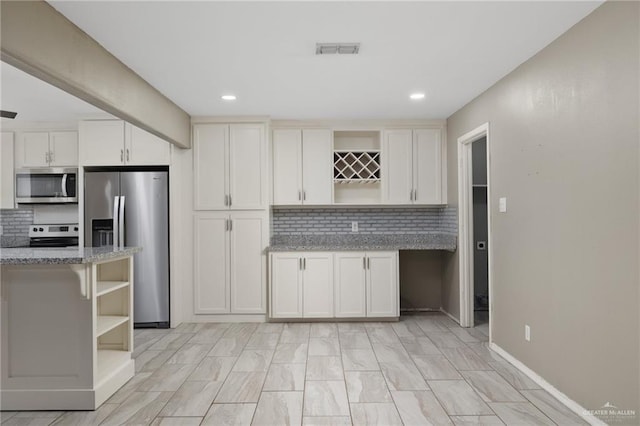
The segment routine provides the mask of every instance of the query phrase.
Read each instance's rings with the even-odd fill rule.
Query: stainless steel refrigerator
[[[84,186],[85,246],[93,247],[117,245],[119,235],[123,240],[123,245],[143,247],[142,251],[134,255],[134,323],[136,327],[169,327],[169,221],[168,198],[168,171],[87,171],[85,175]]]

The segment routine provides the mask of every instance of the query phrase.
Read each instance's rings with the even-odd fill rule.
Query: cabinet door
[[[421,130],[414,130],[413,166],[415,197],[414,202],[418,204],[442,204],[442,142],[440,129],[419,129]]]
[[[276,318],[301,318],[303,314],[302,274],[301,263],[301,253],[273,253],[271,256],[271,278],[270,283],[271,305],[271,317]]]
[[[15,209],[14,188],[14,134],[11,132],[2,132],[0,142],[0,209]]]
[[[194,126],[193,130],[194,170],[194,210],[200,210],[227,209],[227,184],[229,125],[203,124]]]
[[[124,164],[124,121],[118,120],[96,120],[94,121],[81,121],[79,124],[79,151],[80,165],[87,166],[101,166],[120,165]]]
[[[327,205],[332,203],[333,173],[333,158],[332,135],[330,130],[324,129],[308,129],[303,131],[302,159],[303,187],[303,204],[312,205]]]
[[[397,252],[369,252],[367,255],[367,317],[398,317],[398,278],[397,265],[398,261]]]
[[[280,129],[273,132],[273,204],[278,205],[297,205],[302,203],[302,132],[298,129]]]
[[[412,174],[412,130],[390,130],[384,132],[382,159],[382,174],[383,202],[387,204],[410,204],[412,200],[413,181]]]
[[[45,167],[49,166],[48,160],[49,158],[49,132],[24,132],[19,135],[16,148],[16,168],[29,167]]]
[[[229,195],[231,200],[230,207],[234,209],[259,209],[264,207],[265,203],[266,174],[264,126],[257,124],[239,124],[230,126],[229,173]]]
[[[365,253],[359,252],[344,253],[338,253],[334,255],[335,268],[334,272],[335,294],[335,317],[366,317],[366,307],[365,268],[364,270]]]
[[[302,284],[303,306],[302,311],[305,318],[333,318],[333,253],[322,253],[310,252],[304,254],[302,265]]]
[[[49,136],[50,160],[50,166],[78,166],[78,133],[74,131],[69,131],[67,132],[51,132]]]
[[[125,155],[125,160],[128,165],[170,165],[170,144],[166,141],[146,131],[126,122]]]
[[[265,212],[232,212],[230,218],[230,255],[231,313],[266,313],[266,256],[265,252],[268,236],[268,227]]]
[[[194,232],[194,313],[199,314],[217,314],[230,312],[229,262],[229,248],[228,213],[198,213],[195,215]]]

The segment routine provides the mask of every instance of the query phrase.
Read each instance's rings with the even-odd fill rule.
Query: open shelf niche
[[[105,380],[121,366],[126,365],[131,359],[133,333],[132,314],[132,271],[130,257],[119,260],[96,264],[96,320],[94,334],[96,341],[97,354],[94,380],[97,385]]]
[[[381,138],[380,131],[342,131],[334,131],[334,151],[333,155],[334,163],[333,175],[334,181],[334,204],[376,204],[381,202],[381,187],[380,183],[381,171]]]

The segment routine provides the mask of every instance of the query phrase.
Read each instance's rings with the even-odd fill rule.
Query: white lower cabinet
[[[398,273],[398,257],[397,252],[368,252],[366,256],[367,270],[366,268],[367,317],[395,317],[399,316]]]
[[[345,252],[335,254],[335,268],[334,272],[335,288],[335,317],[366,317],[366,258],[364,252]]]
[[[265,212],[230,212],[197,212],[194,221],[194,273],[195,291],[194,310],[196,314],[256,314],[265,313],[266,297],[266,257],[264,253],[268,237],[267,220]]]
[[[271,318],[324,318],[333,317],[333,257],[332,253],[314,252],[287,252],[283,253],[272,253],[271,258]]]
[[[271,302],[271,318],[328,318],[395,317],[399,316],[398,252],[348,252],[280,252],[271,254],[270,280]]]

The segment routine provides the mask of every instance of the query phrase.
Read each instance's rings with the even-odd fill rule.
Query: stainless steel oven
[[[77,190],[77,182],[78,168],[33,168],[31,169],[18,169],[15,174],[16,198],[16,203],[78,203]]]

